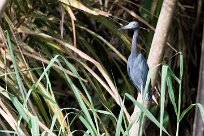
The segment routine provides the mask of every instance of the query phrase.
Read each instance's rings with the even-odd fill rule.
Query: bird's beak
[[[132,28],[128,25],[124,26],[122,26],[122,27],[117,30],[120,30],[130,29]]]
[[[133,29],[133,26],[129,24],[124,26],[123,26],[117,30],[124,30],[129,29]],[[136,28],[137,29],[140,27]]]

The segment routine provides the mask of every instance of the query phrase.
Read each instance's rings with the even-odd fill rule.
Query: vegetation
[[[123,31],[118,31],[119,27],[133,20],[137,20],[142,26],[138,42],[140,51],[147,57],[151,44],[160,11],[162,6],[163,0],[149,2],[142,0],[137,2],[133,2],[128,0],[120,1],[97,0],[93,1],[87,0],[83,1],[73,0],[42,0],[38,1],[26,0],[15,0],[9,2],[2,17],[0,27],[0,107],[0,134],[7,135],[89,135],[93,136],[104,135],[111,136],[128,135],[129,130],[133,124],[128,121],[135,104],[141,109],[142,113],[140,117],[145,116],[149,119],[144,129],[150,130],[145,132],[146,135],[182,135],[189,136],[193,134],[194,106],[198,107],[204,122],[204,108],[202,104],[196,103],[196,90],[198,82],[201,38],[202,36],[202,21],[200,19],[202,0],[194,1],[180,0],[177,5],[170,30],[163,58],[161,64],[157,66],[160,70],[156,83],[155,95],[159,102],[159,105],[152,103],[150,110],[136,100],[137,92],[128,78],[126,70],[127,58],[130,52],[132,33],[127,33]],[[149,73],[147,82],[150,82],[151,73],[154,68],[152,68]]]

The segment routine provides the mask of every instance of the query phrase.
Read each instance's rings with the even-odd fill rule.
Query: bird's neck
[[[139,34],[138,30],[134,30],[134,32],[132,40],[132,44],[131,51],[132,55],[136,55],[137,56],[138,55],[137,48],[137,44],[138,32]]]

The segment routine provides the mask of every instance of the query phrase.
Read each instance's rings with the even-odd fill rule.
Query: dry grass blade
[[[12,128],[14,130],[18,131],[22,134],[25,135],[23,131],[19,128],[18,129],[16,128],[17,124],[17,122],[6,107],[1,100],[0,98],[0,108],[1,106],[0,110],[0,114],[1,114],[4,119],[5,117],[5,121],[6,119],[7,121]]]
[[[102,11],[98,9],[91,10],[91,9],[87,7],[77,0],[68,0],[70,1],[64,0],[60,0],[60,2],[64,3],[64,4],[72,6],[76,8],[84,11],[91,14],[96,15],[100,15],[108,17],[110,14],[110,13]]]
[[[74,20],[75,22],[76,18],[74,15],[74,14],[69,6],[65,5],[64,6],[70,16],[71,20],[72,27],[73,33],[73,38],[75,48],[76,46],[76,33]]]
[[[41,56],[41,57],[38,56],[32,53],[31,53],[24,51],[22,53],[27,56],[32,58],[38,61],[42,62],[46,64],[49,64],[49,60],[46,59]],[[5,55],[7,59],[11,61],[11,58],[9,54],[7,54],[5,53],[9,51],[0,49],[1,54]],[[77,78],[71,71],[67,70],[66,69],[66,73],[71,76]],[[60,69],[60,67],[58,65],[54,64],[53,63],[53,67],[58,69],[59,71]],[[80,77],[80,78],[83,82],[87,82],[88,81],[84,79]],[[19,65],[22,66],[23,66],[23,63],[19,62]],[[18,52],[17,48],[16,50],[15,48],[14,50]]]
[[[110,88],[108,86],[95,72],[85,64],[81,62],[78,62],[83,65],[86,70],[90,72],[93,76],[94,77],[98,80],[101,84],[110,94],[114,99],[117,99]]]

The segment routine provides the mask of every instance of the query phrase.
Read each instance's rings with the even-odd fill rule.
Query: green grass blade
[[[32,136],[39,136],[40,135],[39,128],[39,124],[37,116],[35,116],[31,115],[30,121],[31,127],[31,132]]]
[[[10,95],[11,100],[18,112],[20,116],[22,116],[24,120],[28,123],[29,123],[29,120],[30,118],[27,113],[23,107],[23,105],[19,102],[17,97],[11,94]]]
[[[189,112],[195,105],[196,104],[191,104],[189,107],[182,112],[179,118],[179,123],[181,121],[188,111]]]
[[[25,136],[20,133],[16,131],[3,130],[0,130],[0,136],[1,134],[1,133],[12,134],[14,134],[18,136]]]
[[[156,126],[160,127],[160,124],[157,120],[147,108],[146,108],[140,103],[134,99],[131,95],[127,94],[124,95],[128,97],[126,98],[128,98],[135,104],[139,107],[142,112],[144,112],[144,113]],[[166,129],[162,126],[162,129],[168,136],[169,134]]]
[[[176,113],[177,116],[177,108],[176,104],[175,99],[173,88],[172,79],[170,74],[168,74],[167,81],[168,91],[170,100],[174,108],[174,112]]]
[[[80,94],[78,89],[71,80],[69,76],[67,75],[66,71],[62,66],[60,62],[56,59],[55,61],[56,61],[61,68],[61,69],[63,72],[65,76],[66,80],[69,84],[77,100],[79,105],[83,112],[85,117],[85,119],[81,118],[88,128],[93,135],[97,135],[97,130],[95,130],[95,126],[93,122],[89,112],[81,96],[81,94]],[[69,66],[71,67],[69,67],[72,72],[75,73],[77,72],[75,68],[69,63]],[[90,123],[89,126],[87,123]],[[63,58],[62,55],[61,57]],[[68,64],[68,61],[67,62]]]
[[[203,123],[204,123],[204,106],[199,103],[197,105],[199,109]]]
[[[182,83],[183,69],[183,56],[181,52],[180,55],[180,81],[181,81],[179,85],[179,89],[178,104],[178,110],[177,119],[177,123],[176,136],[178,136],[179,130],[179,124],[180,122],[179,121],[181,109],[181,103],[182,99],[181,101],[182,96],[182,92],[181,94],[182,88]]]
[[[120,112],[117,122],[116,132],[115,136],[120,136],[120,134],[122,130],[122,117],[123,111],[120,110]]]
[[[16,78],[22,97],[24,101],[25,99],[25,93],[24,86],[21,79],[18,68],[17,67],[16,60],[14,59],[16,59],[14,55],[13,48],[12,50],[12,45],[8,32],[6,31],[8,46],[9,52],[12,58],[12,62],[14,67]]]
[[[166,84],[167,77],[168,73],[168,66],[167,65],[163,65],[162,68],[161,83],[161,94],[160,109],[160,136],[162,136],[162,130],[163,124],[164,110],[165,98]]]
[[[124,110],[122,105],[121,108],[118,119],[117,118],[117,123],[115,136],[120,136],[121,131],[124,136],[124,131],[122,126],[122,122],[124,115],[123,117],[123,112]]]
[[[65,63],[74,74],[78,79],[87,97],[89,101],[91,110],[93,114],[94,120],[96,126],[97,134],[99,134],[99,129],[98,122],[96,116],[96,111],[94,107],[94,105],[92,101],[92,99],[87,90],[84,84],[80,78],[80,76],[74,66],[70,63],[63,57],[61,58],[63,59]]]

